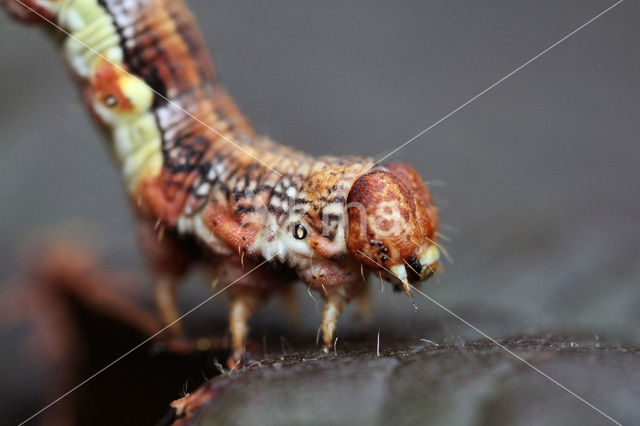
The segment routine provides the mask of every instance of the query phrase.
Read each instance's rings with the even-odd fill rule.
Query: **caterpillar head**
[[[369,269],[378,272],[389,281],[400,281],[406,293],[411,297],[410,283],[424,280],[430,276],[438,265],[440,255],[437,243],[438,220],[437,212],[427,188],[416,171],[406,163],[393,163],[382,169],[372,171],[359,177],[350,189],[347,200],[348,228],[347,245],[351,255]]]

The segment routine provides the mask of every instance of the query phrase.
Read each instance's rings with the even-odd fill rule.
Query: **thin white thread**
[[[620,426],[622,426],[622,424],[570,389],[529,362],[509,349],[487,334],[466,320],[438,302],[411,284],[410,285],[416,292],[420,294],[477,332],[510,354],[567,392],[612,422]]]
[[[75,391],[106,370],[120,361],[133,352],[141,347],[172,326],[172,325],[181,320],[220,294],[243,278],[274,258],[275,256],[265,260],[255,267],[203,301],[172,322],[125,353],[74,387],[20,423],[19,426],[23,425]]]
[[[620,0],[599,14],[553,44],[458,107],[374,163],[371,168],[398,151],[431,129],[459,111],[525,67],[593,22],[625,0]],[[199,304],[106,366],[28,418],[21,422],[19,426],[24,424],[55,404],[139,348],[174,324],[200,307],[255,270],[275,257],[266,260],[245,274]],[[620,425],[617,421],[527,361],[522,358],[470,323],[415,287],[410,285],[413,289],[438,306],[485,337],[578,399],[589,406],[614,423]],[[142,81],[151,91],[218,135],[279,175],[282,175],[267,164],[263,162],[223,135],[184,109],[178,104],[164,96]],[[53,22],[19,0],[14,0],[56,28],[123,72],[135,78],[139,78],[102,55],[93,48],[80,40]],[[337,338],[334,344],[334,351],[336,350]],[[383,265],[377,265],[390,272]],[[368,256],[361,252],[366,258]],[[378,264],[373,259],[369,259]]]
[[[409,144],[442,122],[462,109],[518,72],[578,32],[623,2],[625,0],[620,0],[609,7],[585,23],[545,49],[509,73],[474,96],[470,99],[453,110],[414,136],[375,162],[371,167],[373,167]]]
[[[620,426],[623,425],[588,401],[535,366],[503,345],[483,331],[458,315],[454,312],[420,290],[413,285],[409,284],[410,287],[433,303],[489,340],[499,347],[503,349],[514,357],[566,391],[570,394],[596,411],[612,422]],[[381,265],[364,253],[360,251],[359,252],[364,256],[380,267],[384,269],[392,275],[398,277],[393,272]]]
[[[139,80],[155,94],[164,100],[177,108],[188,116],[204,126],[252,158],[271,170],[278,175],[282,177],[282,174],[252,154],[241,146],[234,142],[223,134],[214,129],[203,121],[187,111],[174,101],[161,94],[150,86],[141,78],[133,74],[118,64],[112,61],[90,46],[70,33],[66,30],[24,3],[20,0],[14,0],[63,33],[88,49],[99,57],[112,65],[121,71],[134,78]]]

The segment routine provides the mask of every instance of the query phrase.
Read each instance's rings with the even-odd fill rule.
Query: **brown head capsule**
[[[427,188],[416,171],[406,163],[393,163],[382,169],[372,171],[358,178],[353,185],[347,198],[348,228],[347,245],[351,255],[368,268],[380,272],[388,279],[395,277],[400,280],[406,293],[411,297],[409,283],[424,280],[432,274],[440,258],[437,242],[438,219],[437,212]]]

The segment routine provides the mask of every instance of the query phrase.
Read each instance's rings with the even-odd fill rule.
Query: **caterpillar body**
[[[366,294],[365,276],[372,271],[411,294],[410,285],[431,276],[439,261],[437,212],[425,184],[416,171],[404,162],[379,166],[371,158],[313,157],[259,135],[227,94],[216,84],[214,67],[193,15],[181,0],[3,0],[13,15],[25,21],[47,21],[66,33],[62,49],[85,94],[86,102],[99,124],[110,133],[110,146],[122,173],[124,185],[141,222],[141,241],[157,281],[156,297],[163,319],[170,323],[179,315],[175,305],[176,287],[191,263],[204,263],[215,277],[234,284],[228,291],[231,298],[230,327],[234,360],[243,357],[249,317],[258,305],[274,292],[289,292],[290,284],[298,278],[326,298],[321,327],[326,350],[332,343],[337,320],[346,303]],[[270,267],[244,274],[249,269],[267,260]],[[171,330],[180,333],[178,323]]]

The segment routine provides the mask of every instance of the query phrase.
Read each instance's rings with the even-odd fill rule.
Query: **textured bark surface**
[[[192,394],[173,403],[176,425],[315,424],[476,425],[480,424],[539,425],[553,424],[598,425],[612,423],[604,417],[502,349],[487,340],[440,346],[426,342],[398,343],[395,349],[384,350],[379,356],[369,348],[354,348],[336,355],[316,356],[313,352],[268,358],[243,370],[226,373],[208,382]],[[640,352],[602,346],[599,342],[587,339],[545,338],[524,337],[501,342],[517,354],[624,424],[638,424],[640,417],[636,404],[640,399]]]
[[[225,339],[195,340],[196,345],[164,340],[162,335],[137,349],[81,389],[42,414],[46,424],[173,424],[177,425],[252,424],[410,424],[425,423],[437,425],[520,424],[609,424],[607,419],[491,341],[447,334],[432,322],[417,326],[388,325],[380,339],[369,327],[342,335],[331,353],[324,355],[308,333],[276,335],[269,326],[258,325],[253,334],[263,336],[263,342],[250,345],[253,356],[242,370],[228,371],[218,362],[228,356]],[[136,302],[137,282],[131,275],[104,271],[88,253],[68,245],[53,245],[38,263],[31,264],[31,280],[17,287],[29,297],[14,299],[14,313],[28,299],[27,308],[13,316],[13,324],[32,324],[30,352],[43,376],[39,390],[30,395],[47,403],[141,342],[161,328],[145,306]],[[500,341],[506,347],[623,424],[640,423],[640,352],[596,336],[545,335],[541,337],[521,336]],[[212,329],[224,329],[224,324],[212,324]],[[32,411],[40,404],[31,402]]]

